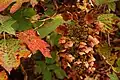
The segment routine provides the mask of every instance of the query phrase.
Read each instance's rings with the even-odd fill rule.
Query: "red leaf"
[[[86,14],[84,18],[84,19],[86,22],[86,24],[90,24],[94,22],[93,14]]]
[[[21,32],[18,34],[18,38],[24,42],[22,43],[25,43],[32,52],[37,52],[35,51],[40,50],[45,57],[47,57],[51,58],[50,51],[47,47],[49,47],[49,45],[43,40],[41,40],[39,36],[37,36],[36,32],[33,30],[26,30],[28,31]]]

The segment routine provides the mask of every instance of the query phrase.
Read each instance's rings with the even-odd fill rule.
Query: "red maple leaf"
[[[22,41],[23,41],[23,44],[24,42],[33,53],[37,51],[38,50],[40,50],[45,57],[47,57],[51,58],[50,51],[47,47],[49,47],[49,46],[45,41],[40,39],[40,38],[34,30],[27,30],[23,32],[21,32],[18,34],[18,38]]]

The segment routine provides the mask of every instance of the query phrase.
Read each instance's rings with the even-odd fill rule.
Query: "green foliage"
[[[46,68],[46,64],[42,61],[36,61],[35,73],[37,73],[41,74],[43,71],[44,73],[44,71]]]
[[[60,25],[64,23],[64,21],[61,15],[58,15],[54,17],[52,21],[46,23],[41,27],[37,30],[41,38],[44,38],[45,37],[53,31]]]
[[[115,1],[119,1],[117,0],[95,0],[96,5],[97,5],[107,4]]]
[[[59,33],[54,32],[49,35],[49,39],[47,39],[48,41],[51,45],[52,46],[56,46],[54,45],[59,46],[58,44],[59,38],[62,36],[58,34]]]
[[[43,61],[39,61],[37,60],[36,62],[35,73],[38,73],[43,75],[43,80],[52,80],[52,76],[55,74],[58,79],[64,79],[64,77],[67,77],[66,72],[65,74],[64,70],[61,69],[60,66],[58,66],[57,62],[56,64],[57,60],[56,62],[57,55],[56,57],[56,52],[52,52],[52,58],[45,58],[45,62]]]
[[[50,71],[46,68],[44,72],[43,73],[43,80],[52,80],[52,75]]]
[[[4,16],[0,14],[0,22],[1,24],[10,18],[10,16]]]
[[[52,58],[47,58],[46,56],[45,61],[45,63],[48,64],[54,64],[56,61],[57,57],[56,52],[51,52],[51,54]]]
[[[120,22],[118,22],[117,25],[120,30]]]
[[[12,25],[14,26],[12,26],[15,30],[19,31],[28,30],[26,29],[31,29],[32,27],[32,23],[27,19],[26,18],[26,17],[30,17],[31,15],[31,18],[34,13],[33,11],[33,13],[28,15],[28,16],[25,15],[29,13],[26,13],[30,11],[29,9],[25,9],[25,10],[22,9],[18,11],[11,16],[16,20],[16,23]],[[31,10],[31,12],[32,12],[32,11]]]
[[[7,33],[15,35],[15,31],[12,27],[12,25],[17,21],[11,18],[1,23],[0,28],[0,34],[3,32],[7,32]]]
[[[113,11],[115,11],[116,7],[115,1],[119,1],[117,0],[95,0],[95,4],[97,5],[101,5],[104,4],[108,5],[108,8]]]
[[[102,22],[106,24],[112,24],[114,19],[118,19],[118,17],[114,14],[103,14],[99,15],[97,19]]]
[[[63,78],[68,76],[66,74],[64,71],[65,70],[63,70],[58,66],[55,64],[51,64],[47,65],[49,64],[44,64],[46,63],[42,61],[38,61],[37,60],[35,69],[36,73],[42,74],[43,75],[43,79],[46,80],[52,80],[52,73],[54,72],[55,73],[57,78],[61,79],[65,79]]]
[[[48,5],[46,5],[47,9],[44,13],[46,14],[44,15],[51,16],[55,14],[54,6],[52,2],[49,1],[45,3]]]
[[[119,16],[118,18],[115,14],[103,14],[99,15],[97,19],[99,19],[97,20],[103,23],[104,23],[104,27],[107,29],[112,29],[112,24],[115,24],[114,20],[115,22],[115,20],[119,20]]]
[[[38,22],[33,23],[33,26],[34,28],[41,27],[41,25],[45,22],[41,21],[36,21]]]
[[[103,44],[99,45],[97,49],[96,50],[100,55],[104,56],[104,57],[109,65],[113,65],[117,57],[117,56],[111,53],[112,47],[110,47],[105,41]]]
[[[116,6],[115,2],[112,2],[108,4],[108,8],[112,10],[113,11],[115,11],[116,7]]]
[[[20,48],[19,44],[19,40],[15,39],[9,39],[5,40],[3,39],[1,40],[0,41],[0,48],[1,46],[0,50],[2,47],[3,51],[4,49],[8,50],[8,52],[13,51],[14,53],[17,49],[18,51],[19,46]],[[6,47],[7,48],[5,48],[5,47]],[[12,48],[11,49],[11,47],[12,47]]]
[[[17,50],[18,50],[20,46],[19,45],[19,41],[15,39],[9,39],[5,40],[4,39],[0,40],[0,51],[4,52],[3,53],[0,57],[1,61],[5,62],[1,65],[9,72],[13,69],[11,68],[17,67],[16,62],[17,64],[17,62],[14,55]]]
[[[56,75],[56,77],[60,79],[64,79],[64,77],[67,77],[66,73],[64,71],[64,69],[63,71],[60,67],[59,69],[55,69],[54,71]]]
[[[98,65],[98,71],[96,71],[96,75],[92,74],[91,76],[87,75],[84,71],[93,72],[84,67],[83,69],[83,64],[81,64],[82,57],[83,56],[78,54],[81,52],[85,52],[89,51],[89,53],[83,55],[84,60],[87,62],[87,58],[96,57],[91,59],[96,60],[94,64],[94,61],[88,63],[90,63],[89,69],[94,69],[95,65],[99,64],[99,59],[97,63],[97,57],[98,56],[91,54],[95,52],[100,55],[100,59],[103,59],[105,64],[107,63],[109,65],[104,65],[102,69],[106,69],[106,67],[107,67],[111,68],[102,76],[104,77],[107,73],[111,80],[119,80],[116,73],[120,73],[120,60],[117,56],[120,50],[117,44],[117,47],[115,42],[115,48],[114,45],[114,41],[110,44],[113,46],[108,46],[107,40],[104,40],[102,44],[101,40],[105,39],[106,39],[106,31],[109,32],[110,36],[110,41],[111,43],[113,39],[119,38],[120,36],[113,38],[113,35],[117,36],[116,35],[117,31],[119,34],[120,24],[120,18],[116,16],[117,15],[117,8],[116,1],[119,1],[117,0],[93,0],[93,4],[95,2],[96,5],[92,4],[92,2],[88,0],[78,1],[71,0],[69,3],[69,1],[59,0],[24,0],[18,0],[17,4],[16,8],[13,7],[11,11],[10,9],[11,7],[14,3],[12,3],[12,0],[5,0],[7,1],[11,1],[10,6],[6,5],[5,2],[3,8],[1,5],[1,9],[7,9],[0,13],[0,64],[6,71],[11,72],[12,68],[16,68],[19,66],[20,62],[20,58],[25,56],[25,58],[29,56],[30,50],[26,49],[25,45],[21,44],[17,38],[17,34],[22,33],[27,36],[30,39],[27,39],[26,43],[28,43],[27,47],[35,50],[36,52],[36,45],[35,47],[32,45],[39,43],[40,48],[39,46],[40,51],[37,52],[30,57],[35,63],[36,64],[32,65],[34,68],[33,70],[35,74],[35,77],[40,75],[40,77],[44,80],[64,80],[64,78],[68,75],[64,72],[66,71],[67,72],[69,76],[68,78],[77,79],[79,75],[80,78],[84,78],[84,74],[86,77],[85,79],[94,79],[90,77],[92,76],[96,79],[100,76],[96,76],[97,74],[102,75],[100,74],[99,73],[99,68],[102,64]],[[63,28],[66,32],[66,34],[59,35],[59,31],[57,32],[56,28],[60,26],[58,25],[63,25],[63,23],[67,23],[69,24],[64,24]],[[40,53],[43,52],[47,52],[45,51],[51,52],[51,54],[52,58],[45,57]],[[32,31],[29,35],[29,30],[27,33],[21,32],[19,31],[25,31],[30,29],[37,32],[38,33],[34,32],[34,35],[38,37],[34,38],[33,39],[33,35]],[[50,45],[51,46],[47,46],[43,45],[38,41],[44,42],[45,38]],[[58,42],[61,37],[62,35],[63,37],[63,42],[61,38],[61,44],[63,45],[58,44]],[[63,18],[64,18],[72,19],[69,23],[69,20],[65,22]],[[23,47],[24,48],[29,51],[28,52],[22,53],[20,52],[24,51]],[[101,10],[101,6],[105,8],[105,9],[100,12],[96,10]],[[89,21],[94,23],[88,25],[85,23],[89,22]],[[71,56],[75,58],[73,62],[68,61],[73,58]],[[98,13],[101,14],[97,17],[97,21],[95,15]],[[92,35],[91,40],[86,36]],[[103,33],[101,34],[105,35],[101,37],[99,33]],[[95,45],[94,43],[98,43],[96,42],[100,43],[99,45]],[[24,70],[25,71],[27,72],[26,66],[26,64]],[[60,67],[63,66],[65,70],[65,71]],[[74,73],[76,73],[75,77],[73,77]],[[72,41],[72,44],[67,42]],[[76,65],[77,62],[80,66]],[[38,3],[34,3],[38,1],[40,2]],[[6,13],[10,11],[12,13]],[[88,14],[86,19],[86,13]],[[4,15],[10,15],[8,16],[2,16]],[[65,47],[69,45],[69,48]],[[45,47],[46,49],[42,48],[40,47]],[[83,39],[82,36],[86,38]],[[62,53],[65,54],[65,55],[60,54]],[[44,40],[41,40],[42,37]],[[68,68],[69,66],[71,68],[69,69]],[[14,2],[15,2],[16,5],[16,1],[13,1]],[[83,9],[81,9],[81,5]],[[62,14],[64,15],[62,18]],[[8,36],[6,39],[6,35]],[[11,39],[11,37],[13,38],[15,39]],[[86,65],[87,63],[85,63],[85,67]],[[83,75],[82,73],[83,71],[84,73]],[[25,37],[24,39],[26,39],[26,36]],[[31,52],[35,53],[34,51]],[[20,4],[18,4],[19,1]],[[104,25],[104,27],[100,27],[103,26]],[[40,38],[38,36],[39,34]],[[21,4],[24,3],[23,5]],[[95,6],[97,5],[98,7]],[[95,33],[93,32],[96,31]],[[23,36],[22,34],[21,37]],[[91,49],[90,51],[88,50]],[[68,66],[67,68],[65,67]],[[113,71],[112,73],[110,72]]]
[[[114,72],[111,74],[109,74],[110,80],[119,80],[119,79],[115,73]]]
[[[23,16],[27,18],[31,18],[32,16],[36,15],[36,13],[34,9],[32,8],[25,8],[27,9],[23,10]]]
[[[113,71],[117,73],[120,73],[120,67],[114,67],[112,66]]]
[[[117,66],[118,67],[113,67],[112,65],[112,69],[117,73],[120,73],[120,58],[118,58],[116,62]]]
[[[116,64],[117,62],[118,67],[120,67],[120,58],[118,58]]]

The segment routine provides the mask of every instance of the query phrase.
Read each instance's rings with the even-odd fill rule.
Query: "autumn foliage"
[[[120,34],[120,0],[0,0],[0,80],[120,80]]]
[[[47,57],[51,58],[50,50],[48,49],[49,45],[50,44],[48,44],[43,40],[40,39],[40,38],[34,30],[26,30],[28,31],[21,32],[18,34],[18,38],[22,41],[23,41],[23,44],[24,42],[33,53],[34,53],[38,50],[40,50],[45,57]]]

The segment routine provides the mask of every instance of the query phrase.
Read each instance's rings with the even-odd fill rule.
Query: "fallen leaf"
[[[26,30],[28,31],[21,32],[18,34],[18,38],[22,41],[23,41],[23,44],[24,42],[33,53],[37,51],[38,50],[40,50],[45,57],[47,57],[51,58],[50,51],[47,47],[49,47],[49,46],[45,41],[40,39],[40,38],[36,33],[34,30]]]
[[[13,1],[14,0],[0,0],[0,12],[6,9]]]
[[[8,80],[8,78],[7,74],[4,70],[0,72],[0,80]]]
[[[66,53],[60,53],[60,57],[66,58],[65,59],[69,62],[74,62],[72,61],[76,58],[70,54]]]
[[[105,60],[106,58],[106,62],[110,65],[113,65],[116,59],[117,59],[117,55],[116,55],[112,53],[111,54],[112,49],[113,48],[109,46],[108,43],[104,42],[105,43],[100,43],[102,44],[98,45],[98,49],[97,47],[96,51],[97,52],[104,57]]]
[[[21,7],[23,3],[28,2],[30,2],[33,8],[37,3],[37,0],[0,0],[0,12],[5,10],[12,2],[17,2],[14,4],[13,5],[10,10],[10,13],[14,13],[15,12]]]
[[[88,41],[90,42],[90,46],[93,47],[98,44],[99,44],[99,40],[97,38],[93,37],[90,35],[88,37]]]
[[[21,61],[18,62],[15,57],[14,54],[17,50],[19,47],[18,43],[19,45],[19,41],[15,39],[10,39],[6,40],[0,40],[0,52],[1,50],[0,55],[1,66],[5,68],[6,70],[6,71],[10,72],[13,68],[15,69],[19,66],[20,62]]]
[[[90,24],[94,22],[94,19],[92,14],[86,14],[84,18],[84,19],[86,23],[86,24]]]
[[[23,3],[28,2],[30,1],[28,0],[16,0],[16,1],[15,5],[14,3],[10,10],[10,13],[14,13],[15,12],[21,7]]]

